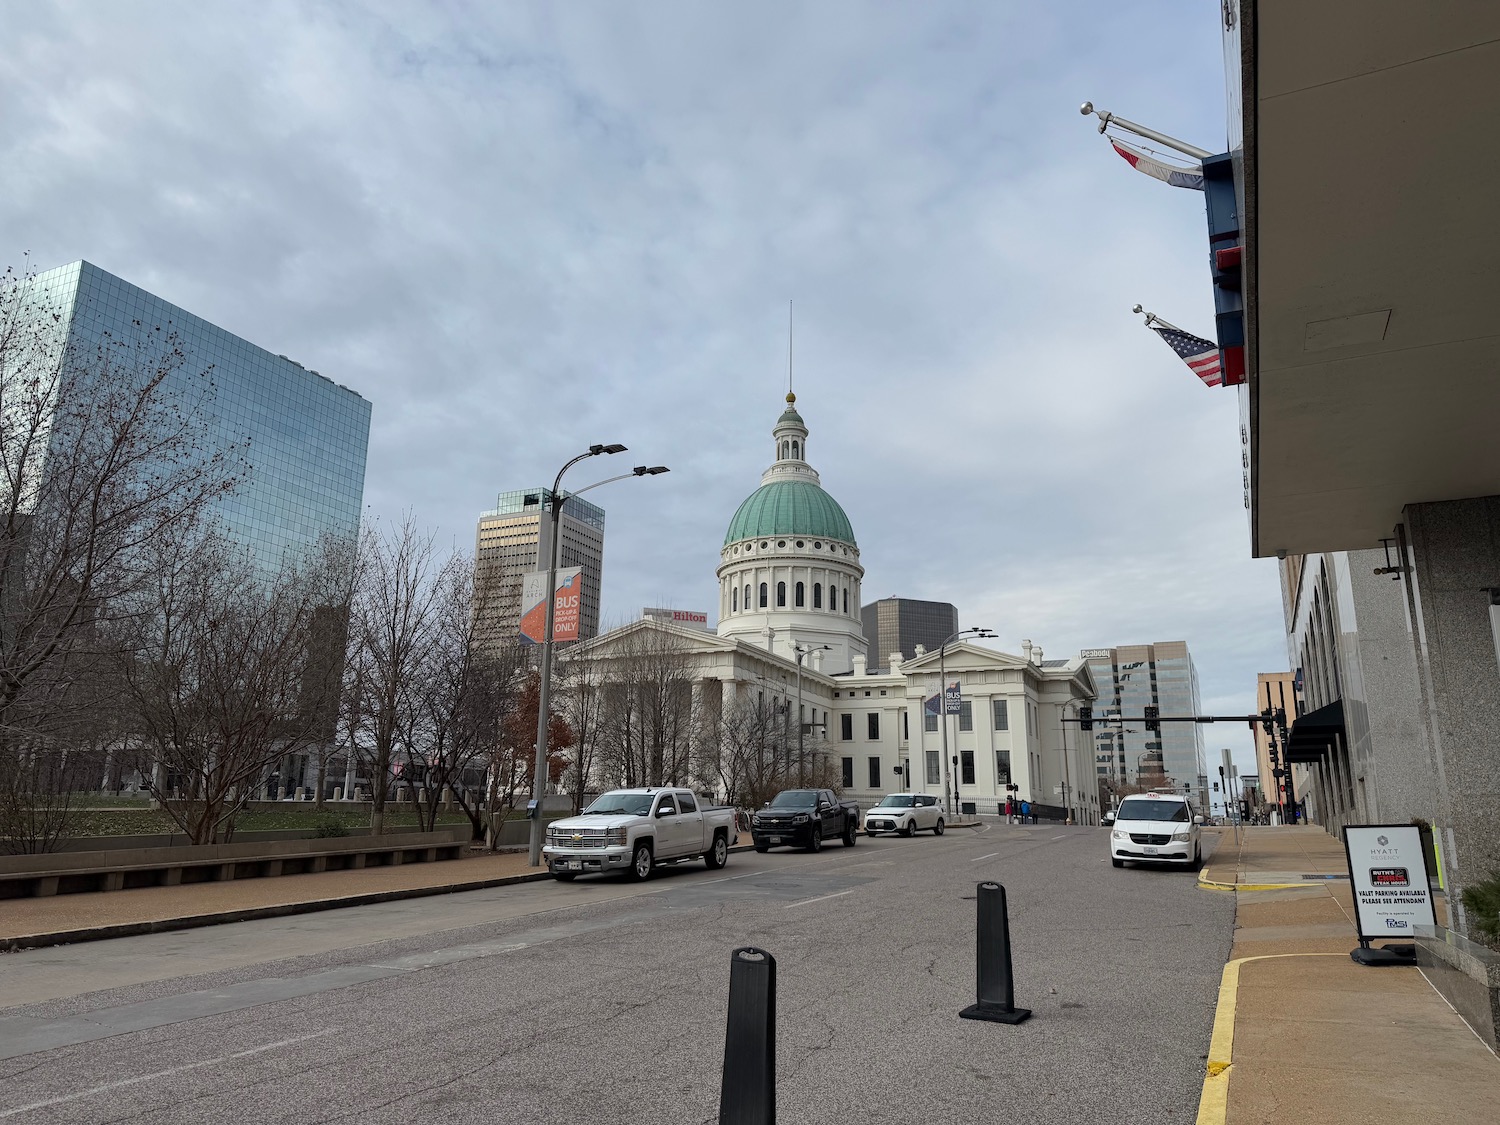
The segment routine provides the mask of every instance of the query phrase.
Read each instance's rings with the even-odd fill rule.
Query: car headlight
[[[1174,832],[1172,838],[1177,841],[1185,841],[1191,838],[1191,830],[1187,828],[1183,828]]]
[[[754,814],[751,818],[752,826],[760,826],[762,822],[762,817],[758,814]]]
[[[606,846],[624,846],[628,844],[628,829],[624,826],[610,829],[606,833]]]
[[[811,815],[803,813],[795,815],[793,819],[793,824],[808,824],[811,820]]]
[[[1111,831],[1112,839],[1117,840],[1124,840],[1126,837],[1126,833],[1119,831]]]

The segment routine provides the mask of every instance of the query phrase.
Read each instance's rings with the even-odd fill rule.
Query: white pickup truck
[[[568,882],[581,874],[619,871],[636,880],[648,879],[655,865],[702,857],[710,871],[724,866],[734,834],[734,809],[704,806],[691,791],[675,788],[638,788],[606,791],[577,816],[553,821],[548,827],[543,853],[549,870],[555,879]]]

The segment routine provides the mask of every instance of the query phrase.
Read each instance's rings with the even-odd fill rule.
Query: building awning
[[[1335,736],[1345,738],[1345,723],[1342,702],[1336,701],[1298,718],[1292,724],[1287,741],[1286,754],[1288,761],[1305,763],[1318,762],[1322,754],[1332,751],[1335,745]]]

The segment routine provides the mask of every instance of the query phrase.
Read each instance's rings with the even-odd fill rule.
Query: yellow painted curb
[[[1203,889],[1237,891],[1259,891],[1277,889],[1310,888],[1318,888],[1326,885],[1318,882],[1278,883],[1260,883],[1250,884],[1228,883],[1206,879],[1200,876],[1198,886]]]
[[[1231,1073],[1235,1017],[1240,966],[1249,961],[1295,957],[1340,957],[1344,955],[1327,953],[1292,953],[1294,954],[1263,955],[1234,959],[1227,963],[1223,971],[1207,1060],[1206,1073],[1196,1120],[1198,1125],[1223,1125],[1227,1112],[1227,1095]]]

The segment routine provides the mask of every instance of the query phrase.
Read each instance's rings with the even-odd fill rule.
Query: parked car
[[[1185,797],[1173,794],[1149,792],[1125,798],[1117,810],[1110,834],[1110,855],[1113,867],[1120,868],[1127,862],[1165,862],[1186,864],[1196,871],[1202,863],[1200,826],[1205,822]]]
[[[1105,811],[1100,818],[1100,827],[1111,827],[1115,822],[1115,813],[1112,811]]]
[[[751,830],[757,852],[766,852],[771,847],[785,844],[820,851],[825,839],[840,838],[845,846],[855,846],[860,824],[860,810],[856,801],[841,799],[829,789],[798,789],[783,791],[752,817]]]
[[[577,816],[553,821],[548,827],[543,853],[549,870],[558,881],[570,881],[580,874],[618,871],[635,880],[647,879],[657,864],[702,858],[710,871],[724,866],[734,834],[734,809],[703,805],[691,791],[674,788],[637,788],[606,791]]]
[[[942,808],[936,795],[899,793],[886,795],[864,815],[864,828],[867,835],[875,836],[882,832],[898,832],[909,837],[919,830],[932,830],[935,835],[942,835],[946,827]]]

